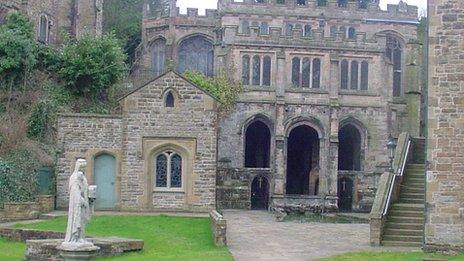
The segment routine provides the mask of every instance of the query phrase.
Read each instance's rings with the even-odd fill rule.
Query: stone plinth
[[[24,260],[28,261],[37,260],[89,260],[93,256],[113,256],[120,255],[127,252],[138,251],[142,250],[145,242],[141,240],[111,237],[107,238],[92,238],[88,240],[94,244],[97,248],[93,249],[89,249],[89,251],[63,251],[59,249],[64,239],[29,240],[25,241],[27,246]]]

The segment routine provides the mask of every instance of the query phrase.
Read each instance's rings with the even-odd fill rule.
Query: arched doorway
[[[256,210],[264,210],[268,209],[269,195],[269,185],[268,181],[265,177],[259,176],[253,180],[251,188],[251,209]]]
[[[352,211],[353,191],[353,180],[347,177],[344,177],[339,179],[338,184],[338,207],[340,212],[350,212]]]
[[[287,169],[286,190],[286,194],[301,195],[308,195],[312,194],[311,191],[314,193],[315,188],[310,188],[310,177],[311,173],[319,164],[319,136],[316,130],[309,126],[305,125],[302,125],[295,128],[290,132],[287,143]]]
[[[257,120],[248,126],[246,130],[245,147],[245,168],[270,168],[270,155],[271,137],[271,133],[267,125],[261,121]]]
[[[342,170],[361,171],[361,166],[362,147],[361,145],[362,141],[361,134],[358,129],[358,128],[351,124],[347,124],[340,128],[339,133],[339,138],[338,161],[338,169]]]
[[[97,187],[97,199],[95,203],[96,210],[111,210],[115,208],[116,204],[116,191],[115,187],[116,177],[116,159],[114,156],[107,154],[102,154],[94,158],[94,182]]]

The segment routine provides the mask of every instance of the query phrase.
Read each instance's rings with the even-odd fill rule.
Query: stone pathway
[[[370,247],[369,242],[369,224],[342,224],[318,223],[276,222],[272,214],[264,211],[248,211],[226,210],[222,212],[227,220],[227,239],[229,248],[236,261],[285,260],[289,260],[293,261],[302,260],[312,260],[344,253],[369,250],[373,251],[380,249]]]

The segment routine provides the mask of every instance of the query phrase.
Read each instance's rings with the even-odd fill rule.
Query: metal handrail
[[[393,192],[397,181],[397,177],[402,177],[404,173],[404,171],[407,161],[411,144],[411,140],[407,134],[408,133],[406,133],[402,135],[406,135],[405,139],[407,139],[407,140],[402,147],[397,149],[401,149],[401,155],[399,159],[397,159],[398,163],[397,167],[394,171],[393,175],[390,177],[392,180],[388,191],[387,198],[383,207],[383,209],[382,216],[386,216],[390,205]]]

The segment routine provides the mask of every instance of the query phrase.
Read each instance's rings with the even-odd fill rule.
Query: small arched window
[[[369,65],[367,61],[363,61],[361,64],[361,90],[368,90],[368,85],[369,69]]]
[[[244,34],[250,34],[250,25],[248,21],[247,20],[243,20],[241,24],[241,33]]]
[[[355,28],[351,27],[348,29],[348,38],[351,39],[356,39],[356,32]]]
[[[249,85],[250,83],[250,58],[248,55],[244,55],[242,58],[242,84],[245,85]]]
[[[402,54],[403,48],[401,42],[395,37],[391,35],[387,37],[386,56],[393,64],[393,97],[400,97],[402,94],[402,82],[403,74],[402,76],[403,66],[403,52]]]
[[[269,26],[267,22],[262,22],[260,26],[260,33],[261,35],[265,35],[269,34]]]
[[[308,37],[312,35],[312,30],[311,25],[305,25],[304,28],[304,37]]]
[[[296,57],[295,56],[292,60],[292,81],[293,87],[300,87],[300,58]]]
[[[286,36],[292,36],[293,34],[293,28],[294,28],[293,24],[287,24],[286,27]]]
[[[311,87],[310,86],[311,70],[311,59],[309,58],[305,58],[303,59],[302,70],[302,87],[307,88]]]
[[[39,27],[38,40],[39,42],[44,44],[48,44],[49,40],[49,21],[48,17],[44,14],[40,16]]]
[[[165,107],[169,108],[173,108],[175,105],[175,99],[173,94],[170,91],[166,94],[165,99]]]
[[[252,68],[253,66],[252,73],[252,84],[254,85],[258,85],[258,87],[261,83],[261,58],[257,55],[253,57],[252,62]]]
[[[165,62],[165,57],[166,41],[163,39],[158,39],[153,43],[152,48],[152,77],[156,77],[160,75],[164,72]]]
[[[314,60],[313,58],[312,71],[312,84],[311,88],[319,89],[320,88],[321,74],[321,61],[319,58],[315,58]]]
[[[345,90],[348,89],[348,84],[349,64],[347,60],[342,60],[341,63],[341,77],[340,81],[341,85],[341,89]]]
[[[271,57],[269,56],[264,56],[263,61],[263,85],[266,86],[270,86],[271,84]]]
[[[357,90],[358,88],[358,79],[359,67],[359,63],[356,61],[352,61],[351,64],[351,81],[350,85],[352,90]]]
[[[155,157],[154,169],[155,175],[155,188],[166,188],[168,189],[173,188],[182,188],[182,174],[183,170],[182,163],[182,157],[178,154],[170,150],[157,154]]]

